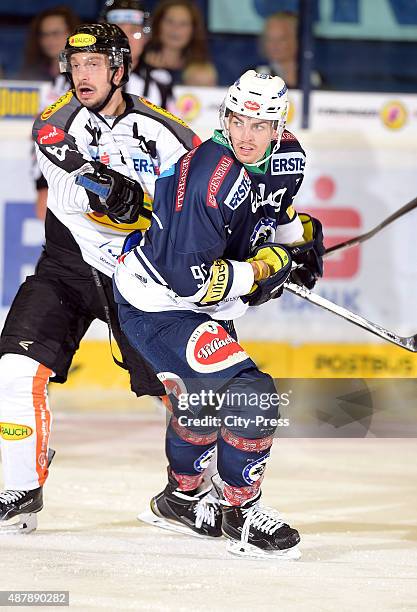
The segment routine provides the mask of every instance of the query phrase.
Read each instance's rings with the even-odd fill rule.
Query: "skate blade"
[[[298,546],[283,550],[267,551],[261,549],[253,545],[235,540],[228,540],[226,547],[226,550],[233,555],[242,557],[262,559],[275,559],[284,561],[289,560],[298,560],[301,556],[301,552]]]
[[[30,533],[36,530],[37,526],[37,515],[34,513],[27,514],[22,514],[15,517],[11,519],[4,521],[0,521],[0,536],[5,535],[25,535]]]
[[[182,534],[194,537],[206,539],[214,539],[209,536],[205,536],[197,533],[192,530],[181,524],[156,515],[150,510],[148,510],[139,514],[136,518],[140,521],[165,530]]]

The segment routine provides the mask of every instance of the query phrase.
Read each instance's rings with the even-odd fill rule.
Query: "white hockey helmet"
[[[280,142],[286,123],[288,111],[288,96],[286,83],[280,77],[256,72],[255,70],[247,70],[227,91],[226,96],[220,109],[220,119],[221,125],[230,144],[227,116],[232,112],[253,118],[273,121],[277,134],[277,142],[271,155],[279,149]],[[259,165],[267,161],[264,159],[252,165]]]

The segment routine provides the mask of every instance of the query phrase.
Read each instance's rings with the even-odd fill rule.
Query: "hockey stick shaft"
[[[283,287],[290,292],[328,311],[333,313],[342,318],[362,328],[387,341],[412,352],[417,352],[417,334],[409,337],[401,337],[377,324],[370,321],[361,316],[318,295],[303,287],[291,282],[286,282]]]
[[[411,211],[417,208],[417,197],[416,197],[381,222],[369,231],[358,236],[334,245],[326,249],[324,256],[325,257],[340,250],[362,243],[371,238],[383,229],[399,218]]]

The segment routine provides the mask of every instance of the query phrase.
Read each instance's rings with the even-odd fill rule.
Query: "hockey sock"
[[[218,440],[218,472],[225,484],[223,493],[226,500],[232,505],[240,505],[245,501],[255,496],[260,488],[273,440],[272,436],[258,439],[245,439],[234,434],[229,430],[223,428]]]
[[[217,432],[205,434],[199,434],[179,425],[178,421],[175,416],[172,416],[167,430],[166,439],[166,453],[173,475],[179,484],[179,488],[184,491],[190,491],[197,488],[201,483],[205,469],[208,465],[215,451],[217,436]]]

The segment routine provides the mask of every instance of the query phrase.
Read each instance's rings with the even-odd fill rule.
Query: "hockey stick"
[[[358,244],[366,241],[393,222],[414,209],[417,208],[417,197],[416,197],[382,221],[371,230],[360,235],[327,248],[323,257],[326,257],[335,252]]]
[[[286,282],[283,287],[288,291],[328,311],[333,313],[342,318],[349,321],[358,326],[400,347],[415,353],[417,352],[417,334],[409,337],[402,337],[384,328],[379,325],[368,320],[359,315],[352,312],[343,307],[338,305],[303,287],[291,282]]]

